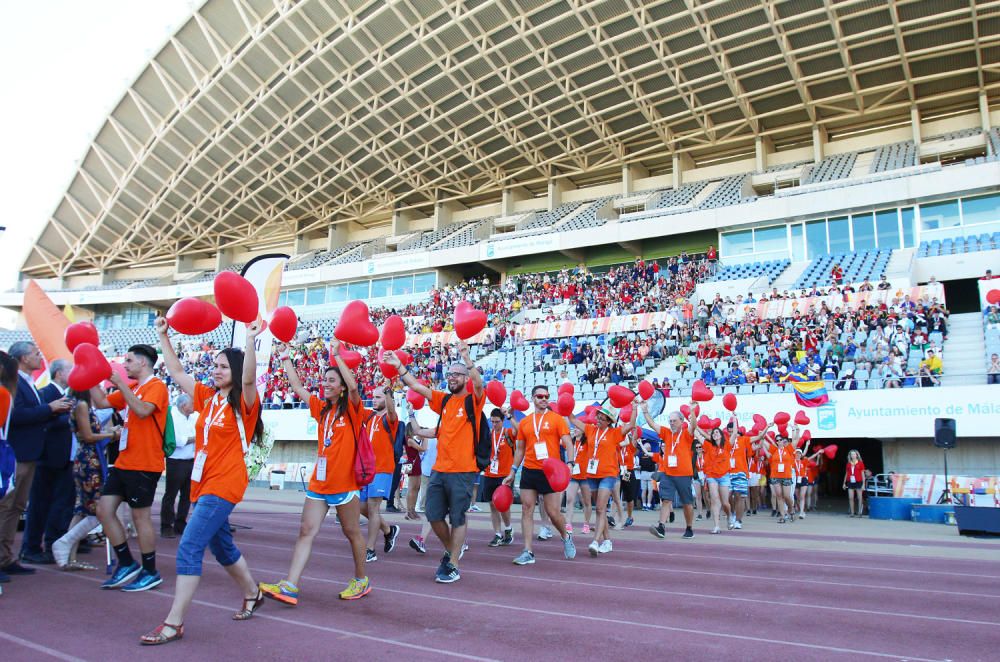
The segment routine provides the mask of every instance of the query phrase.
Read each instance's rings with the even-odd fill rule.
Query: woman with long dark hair
[[[301,517],[301,525],[287,576],[277,583],[259,585],[265,596],[293,606],[298,602],[298,584],[310,556],[314,540],[330,508],[335,506],[343,534],[350,542],[354,563],[354,576],[339,597],[346,600],[359,599],[371,591],[369,578],[365,574],[366,542],[360,528],[360,489],[354,474],[354,462],[356,443],[362,421],[363,408],[355,377],[339,355],[339,342],[335,339],[330,342],[330,353],[337,365],[326,367],[322,383],[323,400],[303,388],[287,346],[280,343],[277,348],[281,364],[287,374],[290,388],[303,401],[308,402],[311,414],[317,422],[318,440],[317,460],[307,489]]]
[[[169,613],[161,624],[140,639],[143,645],[157,645],[180,639],[184,633],[184,620],[200,580],[204,553],[207,547],[242,590],[243,606],[232,615],[233,620],[248,620],[264,601],[250,572],[247,562],[233,542],[228,517],[242,499],[249,481],[244,458],[251,444],[260,440],[263,430],[260,414],[261,405],[256,386],[255,339],[261,331],[261,322],[255,322],[247,326],[245,350],[228,348],[216,353],[212,374],[213,388],[197,382],[192,375],[186,373],[170,342],[166,319],[157,317],[155,325],[165,365],[174,383],[190,397],[199,416],[196,426],[196,456],[191,478],[191,500],[194,506],[177,550],[177,575],[174,599]]]

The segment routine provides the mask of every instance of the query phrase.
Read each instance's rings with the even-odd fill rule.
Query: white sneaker
[[[733,526],[733,528],[738,530],[741,529],[742,529],[742,525],[740,521],[736,521]]]
[[[552,538],[553,534],[552,530],[548,527],[542,526],[539,531],[537,538],[539,540],[548,540]]]
[[[596,557],[600,551],[600,547],[599,543],[595,540],[596,541],[592,541],[588,547],[589,554],[593,557]]]
[[[613,548],[611,540],[606,540],[600,543],[599,549],[599,553],[607,553],[611,552]]]
[[[69,543],[60,538],[52,544],[51,551],[59,568],[66,566],[68,564],[70,555],[71,547]]]
[[[730,514],[728,522],[729,528],[731,529],[733,528],[736,521],[736,519],[734,514]]]

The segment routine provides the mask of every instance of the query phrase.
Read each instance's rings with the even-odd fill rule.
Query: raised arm
[[[470,356],[470,351],[469,346],[465,341],[460,341],[457,345],[460,354],[464,362],[470,373],[470,378],[472,382],[475,397],[477,400],[482,398],[484,393],[484,385],[482,376],[472,360]]]
[[[191,397],[194,397],[195,382],[194,378],[186,373],[169,339],[167,321],[162,317],[157,317],[154,323],[154,327],[160,346],[165,367],[173,382],[185,393]]]
[[[393,395],[393,379],[387,379],[385,386],[386,417],[389,424],[394,425],[399,421],[398,416]]]
[[[255,405],[258,397],[256,378],[256,338],[263,329],[259,320],[247,325],[243,369],[241,378],[242,382],[242,396],[245,406],[249,409]]]
[[[688,430],[690,435],[694,437],[697,428],[696,425],[696,411],[695,407],[697,406],[695,402],[691,400],[688,421]]]
[[[311,394],[303,386],[297,374],[296,368],[290,357],[290,350],[287,344],[278,342],[277,349],[279,353],[279,361],[284,368],[288,379],[289,385],[293,392],[301,401],[306,402],[310,401]]]
[[[648,402],[644,401],[641,403],[641,407],[643,414],[644,418],[648,426],[655,431],[659,431],[659,426],[651,415],[648,406]]]
[[[356,407],[361,401],[360,395],[356,379],[353,373],[348,367],[339,354],[340,343],[338,339],[334,338],[330,340],[329,352],[336,362],[343,379],[345,387],[347,388],[351,405]]]
[[[430,387],[421,383],[411,374],[409,370],[403,367],[398,357],[394,351],[388,351],[384,353],[382,358],[383,362],[391,366],[397,370],[403,383],[429,401],[433,396],[433,392]]]
[[[585,432],[585,424],[577,418],[575,414],[571,413],[568,417],[569,423],[574,427],[582,432]]]

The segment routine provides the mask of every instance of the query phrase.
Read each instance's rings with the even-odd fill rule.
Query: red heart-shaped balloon
[[[762,430],[767,427],[767,421],[762,415],[758,414],[754,414],[753,417],[754,424],[758,429]]]
[[[712,418],[711,421],[712,427],[713,429],[722,427],[721,426],[722,422],[720,418]]]
[[[138,381],[130,378],[129,378],[123,364],[115,361],[109,361],[109,363],[113,373],[117,373],[130,387],[134,386]],[[108,380],[104,380],[101,385],[106,389],[110,388],[114,385]]]
[[[778,435],[784,437],[789,437],[788,431],[786,425],[778,425],[777,428]]]
[[[502,407],[506,401],[507,397],[507,392],[503,383],[497,380],[492,380],[486,385],[485,390],[487,397],[492,404],[497,407]]]
[[[406,336],[406,332],[404,320],[398,315],[391,315],[385,321],[382,326],[380,342],[383,348],[389,350],[398,350],[405,344]]]
[[[570,471],[568,467],[565,463],[558,459],[551,457],[543,461],[543,471],[553,491],[558,492],[565,490],[569,483],[570,477]]]
[[[560,396],[564,393],[568,393],[572,396],[575,392],[575,388],[573,384],[569,382],[565,382],[558,387],[557,392]]]
[[[689,419],[691,411],[690,405],[686,404],[682,404],[679,409],[682,416],[685,420]]]
[[[766,435],[766,438],[772,442],[776,442],[776,436],[774,431],[768,431]]]
[[[71,389],[82,392],[91,389],[110,377],[112,373],[112,368],[103,353],[93,344],[84,342],[77,345],[73,353],[73,366],[68,377],[68,384]]]
[[[808,430],[804,430],[801,435],[800,438],[804,443],[807,442],[811,440],[811,432]]]
[[[500,512],[508,512],[513,502],[513,492],[511,487],[507,485],[501,485],[494,490],[491,500],[494,507]]]
[[[338,323],[334,331],[334,335],[338,340],[355,345],[369,347],[374,345],[378,342],[379,336],[378,330],[370,319],[368,306],[362,301],[356,300],[349,302],[341,313]]]
[[[608,397],[614,407],[621,408],[635,400],[636,395],[629,389],[623,386],[615,384],[608,389]]]
[[[530,405],[522,392],[518,390],[512,391],[511,400],[511,407],[516,410],[524,412],[529,409]]]
[[[388,350],[380,349],[378,355],[378,365],[383,375],[388,379],[392,379],[398,376],[398,370],[393,366],[383,361],[384,353]],[[411,364],[413,360],[412,355],[402,350],[396,350],[395,353],[402,365],[406,366]]]
[[[575,406],[575,400],[572,394],[564,391],[558,398],[556,404],[557,413],[563,416],[568,416],[573,413]]]
[[[623,407],[619,411],[619,417],[621,421],[627,423],[631,420],[633,412],[633,407],[631,404]]]
[[[986,299],[988,303],[993,305],[1000,304],[1000,289],[993,289],[987,292]]]
[[[269,327],[273,336],[281,342],[288,343],[294,338],[297,330],[298,319],[293,309],[287,306],[282,306],[275,309],[271,316]]]
[[[168,311],[165,317],[169,326],[178,332],[185,335],[198,335],[208,333],[215,330],[221,324],[222,318],[221,313],[215,305],[197,298],[190,297],[176,301]]]
[[[98,331],[94,325],[87,321],[70,324],[66,329],[64,335],[64,339],[68,350],[72,353],[79,344],[84,343],[89,343],[95,346],[99,346],[100,344]]]
[[[809,417],[805,413],[805,412],[800,410],[795,414],[794,422],[798,425],[809,425],[810,421]]]
[[[640,397],[644,400],[648,400],[654,395],[655,391],[654,387],[650,382],[646,380],[641,380],[638,385],[638,390]]]
[[[733,413],[737,408],[737,401],[736,394],[728,393],[723,396],[722,401],[724,408]]]
[[[420,410],[425,406],[426,400],[423,395],[411,389],[407,389],[406,398],[414,410]]]
[[[348,368],[353,371],[359,367],[363,361],[361,354],[355,351],[341,348],[338,354]]]
[[[783,411],[780,411],[775,414],[774,419],[774,423],[779,426],[787,424],[791,417],[788,413]]]
[[[226,316],[234,320],[246,323],[250,323],[256,320],[258,316],[259,302],[257,292],[253,285],[244,277],[231,271],[222,271],[215,278],[213,287],[217,308]]]
[[[462,301],[456,307],[454,315],[454,329],[457,336],[462,340],[466,340],[474,336],[482,330],[486,326],[487,320],[487,316],[485,312],[475,309],[468,301]]]
[[[823,449],[823,452],[828,459],[832,459],[836,456],[838,449],[837,445],[833,444],[828,446]]]
[[[701,429],[706,431],[712,429],[712,420],[707,417],[706,415],[702,415],[697,422],[697,426]]]
[[[699,402],[707,402],[712,400],[715,394],[708,388],[703,380],[696,380],[692,386],[692,400]]]

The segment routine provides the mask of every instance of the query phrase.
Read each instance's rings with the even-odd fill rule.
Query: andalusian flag
[[[783,380],[791,383],[795,393],[796,399],[799,405],[805,407],[818,407],[829,402],[829,397],[823,380],[812,380],[809,376],[799,372],[792,372]]]

